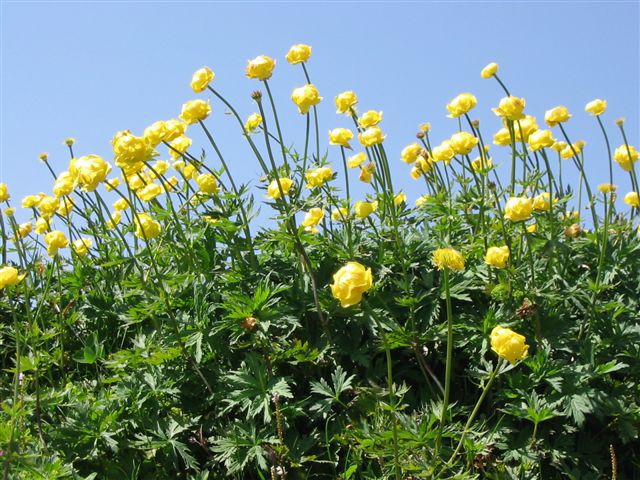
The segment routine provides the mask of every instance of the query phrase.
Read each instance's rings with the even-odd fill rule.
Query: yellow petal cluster
[[[134,234],[139,238],[146,240],[154,238],[161,234],[161,227],[160,223],[154,220],[149,214],[145,213],[138,213],[135,217],[134,221],[136,228]]]
[[[348,168],[355,168],[361,165],[366,159],[366,155],[363,151],[359,153],[354,155],[347,158],[347,164]]]
[[[634,191],[627,193],[624,198],[624,202],[631,207],[640,208],[640,194],[637,192]]]
[[[450,146],[456,154],[465,155],[471,152],[471,151],[479,142],[478,138],[466,131],[462,131],[452,135],[450,139]]]
[[[260,55],[249,61],[246,68],[245,73],[248,78],[263,80],[263,81],[269,79],[272,75],[276,62],[274,59],[265,55]]]
[[[529,147],[532,151],[536,151],[542,148],[548,148],[553,146],[555,142],[552,132],[549,130],[544,129],[542,130],[538,130],[530,134],[528,141]]]
[[[453,270],[460,271],[464,270],[465,266],[465,261],[463,255],[459,251],[452,248],[441,248],[434,251],[432,258],[432,263],[436,266],[438,270],[443,270],[446,268]]]
[[[257,127],[261,125],[263,121],[263,119],[261,115],[257,113],[252,113],[247,119],[244,125],[245,132],[249,133],[254,131]]]
[[[449,102],[446,107],[449,112],[448,117],[452,118],[456,118],[466,113],[467,113],[477,105],[477,100],[475,96],[470,93],[462,93]]]
[[[359,140],[362,145],[367,148],[382,143],[386,137],[378,126],[373,126],[368,128],[358,135]]]
[[[331,167],[326,166],[308,170],[305,174],[305,178],[307,182],[307,188],[315,188],[321,186],[333,177],[333,171]]]
[[[14,267],[10,266],[5,266],[0,269],[0,290],[1,290],[8,286],[13,286],[18,284],[23,279],[25,275],[20,275],[18,270]]]
[[[607,101],[600,99],[594,99],[594,100],[586,104],[585,108],[585,112],[589,113],[594,116],[598,116],[602,114],[606,111],[607,105]]]
[[[45,243],[47,246],[47,252],[50,257],[54,257],[58,253],[58,249],[65,248],[69,245],[69,241],[63,232],[58,230],[54,230],[46,234],[44,238]]]
[[[572,115],[568,111],[566,107],[561,105],[546,111],[544,119],[545,123],[550,127],[553,127],[561,123],[568,121]]]
[[[293,185],[293,180],[287,177],[282,177],[277,180],[273,180],[269,185],[267,190],[267,194],[269,198],[276,199],[282,198],[280,187],[284,195],[287,195]]]
[[[299,112],[302,114],[306,114],[312,106],[319,104],[323,98],[319,94],[317,88],[312,84],[308,84],[301,87],[295,88],[292,93],[291,99],[298,108]]]
[[[339,114],[344,114],[351,115],[351,109],[354,108],[358,101],[357,95],[352,91],[346,91],[339,94],[335,97],[335,104],[337,108],[336,113]]]
[[[638,152],[634,146],[625,144],[618,147],[614,152],[614,159],[620,166],[624,171],[630,172],[633,168],[633,164],[638,160],[639,156]]]
[[[401,152],[401,158],[403,162],[410,164],[414,163],[422,152],[422,146],[417,143],[412,143],[403,148]]]
[[[211,107],[209,102],[201,99],[194,99],[196,100],[191,100],[183,104],[180,117],[187,125],[194,124],[207,118],[211,112]]]
[[[526,220],[530,218],[533,210],[533,200],[530,198],[522,196],[518,197],[513,197],[509,198],[505,206],[504,213],[504,218],[514,222]]]
[[[510,256],[510,251],[507,245],[500,247],[489,247],[485,255],[485,263],[496,268],[502,269],[506,267]]]
[[[76,184],[80,186],[82,190],[90,192],[95,190],[99,184],[104,181],[111,170],[111,165],[98,155],[91,154],[75,159],[71,160],[68,167],[68,171],[70,176]]]
[[[209,173],[202,173],[196,177],[196,182],[199,188],[199,191],[206,194],[214,194],[218,192],[218,183],[216,178],[213,174]]]
[[[333,282],[330,286],[333,296],[340,301],[341,306],[345,308],[359,303],[362,299],[362,295],[373,286],[371,269],[365,267],[359,263],[353,261],[348,263],[337,271],[333,276]]]
[[[329,131],[329,141],[331,145],[337,145],[345,147],[350,148],[349,142],[353,137],[353,133],[351,130],[344,128],[335,128]]]
[[[529,346],[526,343],[526,338],[510,329],[499,326],[496,326],[492,331],[490,337],[491,349],[501,357],[514,364],[519,360],[524,359],[528,354],[528,350]]]
[[[87,238],[82,238],[74,241],[72,245],[73,251],[78,255],[82,257],[87,255],[89,250],[93,244],[92,240]]]
[[[314,207],[309,210],[305,215],[302,224],[305,228],[305,230],[315,233],[318,231],[316,227],[323,219],[325,214],[324,210],[320,208]]]
[[[9,193],[7,184],[3,183],[0,183],[0,201],[6,201],[10,199],[10,195]]]
[[[525,99],[513,96],[508,96],[501,99],[497,108],[493,108],[492,111],[497,115],[505,119],[513,121],[522,119],[524,116],[523,112],[526,105]]]
[[[378,206],[378,201],[371,202],[359,201],[354,204],[354,210],[356,218],[361,219],[365,219],[370,215],[377,210]]]
[[[206,66],[194,72],[191,82],[191,87],[195,93],[199,93],[205,90],[209,84],[214,79],[215,75],[213,71],[208,67]]]
[[[482,69],[480,74],[482,78],[487,79],[493,76],[497,73],[498,69],[498,64],[494,62],[491,62]]]
[[[308,45],[304,44],[296,44],[291,47],[286,55],[286,60],[291,64],[296,64],[300,63],[305,62],[310,58],[312,51],[312,47]]]
[[[383,115],[383,111],[368,110],[361,115],[358,119],[358,125],[362,128],[366,129],[378,125],[382,121]]]

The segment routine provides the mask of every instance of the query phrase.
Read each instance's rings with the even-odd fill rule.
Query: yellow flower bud
[[[425,133],[425,134],[429,132],[431,128],[431,124],[428,122],[424,122],[426,123],[421,123],[418,128],[420,132]]]
[[[344,128],[336,128],[329,131],[329,141],[331,145],[337,145],[345,147],[350,148],[349,142],[353,137],[353,132],[348,129]]]
[[[213,174],[209,173],[204,173],[199,175],[196,179],[196,183],[198,184],[200,192],[208,194],[214,194],[218,192],[218,184],[217,180]]]
[[[195,93],[199,93],[205,90],[211,81],[214,79],[215,75],[213,71],[208,67],[206,66],[194,72],[191,82],[191,87]]]
[[[273,180],[269,185],[267,191],[267,196],[273,199],[277,199],[281,198],[282,194],[287,195],[294,183],[293,180],[287,177],[283,177],[278,180]]]
[[[354,205],[354,210],[356,218],[360,219],[364,219],[377,210],[378,205],[378,201],[372,202],[357,201]]]
[[[401,152],[401,157],[402,161],[406,163],[411,164],[415,162],[422,151],[422,146],[417,143],[413,143],[403,148]]]
[[[210,102],[199,99],[195,99],[187,102],[183,104],[180,118],[188,125],[196,123],[207,118],[211,112]]]
[[[359,176],[359,180],[365,183],[371,183],[374,171],[375,171],[375,163],[370,162],[361,168],[360,174]]]
[[[325,213],[323,209],[317,208],[311,208],[305,215],[302,224],[305,228],[305,230],[315,233],[318,231],[315,227],[321,222],[324,217]]]
[[[631,207],[640,208],[640,194],[637,192],[633,191],[626,194],[624,198],[624,202]]]
[[[479,142],[478,138],[466,131],[462,131],[452,135],[450,139],[450,145],[453,150],[456,154],[465,155],[471,152],[471,151]]]
[[[564,123],[570,119],[572,115],[568,112],[567,108],[561,105],[546,111],[544,119],[545,123],[550,127],[554,127],[560,123]]]
[[[366,129],[370,127],[373,127],[377,125],[382,121],[383,115],[383,111],[368,110],[370,111],[365,112],[359,117],[358,121],[358,125],[362,128]]]
[[[485,263],[492,266],[496,268],[502,269],[506,267],[510,256],[510,251],[507,245],[500,247],[489,247],[486,253],[485,258]]]
[[[9,193],[7,184],[3,183],[0,183],[0,201],[5,202],[3,201],[7,201],[11,198]]]
[[[432,258],[432,263],[436,266],[438,270],[443,270],[447,268],[454,270],[461,271],[465,269],[465,263],[463,255],[457,250],[450,248],[441,248],[434,251]]]
[[[245,132],[249,133],[254,131],[257,127],[261,125],[263,121],[263,119],[261,115],[257,113],[252,113],[247,119],[244,125]]]
[[[337,271],[333,276],[333,282],[330,286],[333,296],[340,301],[341,306],[345,308],[359,303],[362,299],[362,295],[373,286],[371,268],[366,268],[358,262],[349,262]]]
[[[528,350],[529,346],[526,343],[526,338],[510,329],[499,326],[497,326],[492,330],[490,338],[491,349],[501,357],[514,364],[519,360],[524,359],[528,354]]]
[[[482,78],[487,79],[493,76],[497,73],[498,69],[498,64],[494,62],[487,64],[483,69],[482,69],[480,74]]]
[[[596,99],[586,104],[585,108],[585,112],[589,113],[594,116],[598,116],[605,112],[607,105],[607,100]]]
[[[620,145],[614,152],[614,159],[620,166],[624,171],[630,172],[633,168],[633,164],[639,159],[639,154],[635,147],[631,145]]]
[[[617,186],[609,183],[598,184],[598,189],[601,193],[606,194],[615,192],[617,188]]]
[[[353,91],[346,91],[341,93],[335,97],[335,104],[337,108],[336,114],[343,114],[351,115],[351,109],[356,105],[358,101],[357,96]]]
[[[340,207],[339,209],[335,209],[332,211],[331,218],[333,221],[342,222],[347,220],[348,218],[349,213],[348,209],[344,207]]]
[[[407,197],[405,193],[403,192],[399,192],[394,198],[394,204],[395,206],[399,206],[404,203],[406,202]]]

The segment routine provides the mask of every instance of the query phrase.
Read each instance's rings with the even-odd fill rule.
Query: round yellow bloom
[[[523,119],[514,122],[513,129],[514,127],[515,139],[518,141],[524,140],[526,142],[532,133],[533,133],[539,129],[538,124],[537,126],[536,118],[530,115],[525,115]]]
[[[446,107],[449,112],[448,117],[452,118],[456,118],[468,112],[472,109],[477,105],[477,100],[475,96],[470,93],[462,93],[449,102]]]
[[[480,74],[482,78],[487,79],[493,76],[497,73],[498,69],[498,64],[494,62],[487,64],[483,69],[482,69]]]
[[[52,191],[56,197],[60,197],[68,195],[72,192],[75,186],[74,177],[67,171],[63,171],[56,179]]]
[[[35,228],[35,232],[40,235],[43,234],[49,230],[49,219],[45,217],[39,217],[36,221]]]
[[[58,252],[59,248],[65,248],[69,245],[69,241],[63,232],[58,230],[54,230],[46,234],[44,238],[45,243],[47,246],[47,252],[50,257],[54,257]]]
[[[413,180],[418,180],[423,174],[419,166],[413,166],[410,171],[410,175]]]
[[[0,269],[0,290],[1,290],[8,286],[12,286],[16,285],[21,282],[25,275],[20,275],[17,269],[13,267],[9,266],[5,266]]]
[[[299,112],[302,114],[306,114],[312,106],[319,104],[323,98],[320,96],[318,91],[313,84],[309,84],[296,88],[292,91],[291,99],[298,108]]]
[[[116,178],[109,179],[104,181],[105,190],[109,192],[116,188],[121,184],[120,179],[116,177]]]
[[[538,212],[543,211],[547,211],[551,209],[551,196],[549,192],[543,192],[533,198],[533,209]]]
[[[502,128],[494,134],[493,140],[493,144],[501,146],[506,146],[511,144],[511,134],[507,128]]]
[[[361,165],[366,159],[366,155],[363,151],[359,153],[354,155],[347,158],[347,164],[348,168],[355,168]]]
[[[364,219],[377,210],[378,206],[378,202],[369,202],[359,201],[354,204],[354,210],[356,218],[360,219]]]
[[[84,191],[90,192],[95,190],[100,183],[104,181],[111,170],[111,165],[98,155],[91,154],[75,159],[71,160],[68,167],[68,171],[71,177]]]
[[[581,153],[584,143],[579,142],[575,142],[570,145],[566,145],[560,152],[561,158],[565,159],[569,159]]]
[[[598,189],[601,193],[605,194],[609,193],[613,193],[617,190],[617,186],[609,183],[598,184]]]
[[[594,100],[586,104],[585,108],[585,112],[592,114],[590,115],[598,116],[605,112],[607,105],[607,101],[600,99],[594,99]]]
[[[186,178],[184,179],[190,180],[199,174],[199,168],[195,165],[191,163],[187,164],[182,171],[182,175]]]
[[[415,202],[415,206],[419,208],[426,204],[430,197],[430,195],[426,194],[417,198]]]
[[[249,133],[254,131],[257,127],[261,125],[263,121],[263,119],[261,115],[257,113],[252,113],[247,119],[244,125],[245,132]]]
[[[555,142],[551,130],[538,130],[530,134],[528,141],[529,146],[532,151],[536,151],[542,148],[547,148],[553,146]]]
[[[625,195],[624,200],[625,203],[632,207],[639,208],[640,208],[640,194],[637,192],[630,192]]]
[[[315,233],[318,231],[315,227],[321,222],[324,217],[325,213],[321,208],[311,208],[305,215],[302,224],[305,228],[305,230]]]
[[[318,187],[322,185],[333,177],[333,171],[331,167],[321,167],[309,170],[305,174],[305,178],[307,182],[307,188],[314,188]]]
[[[106,221],[105,226],[108,229],[115,229],[118,224],[120,223],[122,216],[122,215],[121,211],[115,211],[111,214],[110,219]]]
[[[151,171],[149,172],[150,178],[154,179],[158,178],[168,171],[170,167],[169,162],[162,160],[157,160],[151,167]]]
[[[139,199],[146,202],[152,200],[162,193],[163,191],[162,187],[158,184],[154,183],[149,183],[141,189],[136,192]]]
[[[52,217],[58,208],[59,206],[59,199],[56,197],[48,196],[44,196],[38,204],[38,209],[43,217],[48,219]]]
[[[337,209],[332,210],[331,218],[333,221],[337,221],[340,222],[345,221],[348,217],[349,213],[348,209],[344,207],[341,207]]]
[[[453,157],[455,156],[455,152],[452,147],[450,140],[445,140],[439,145],[432,149],[432,152],[431,152],[433,160],[437,162],[440,161],[444,161],[448,165]]]
[[[496,268],[502,269],[506,267],[510,256],[510,251],[507,245],[500,247],[489,247],[486,253],[485,258],[485,263]]]
[[[567,146],[568,145],[566,142],[562,141],[556,141],[552,146],[551,148],[557,152],[559,153],[563,151]]]
[[[526,231],[529,233],[534,233],[536,232],[538,227],[537,223],[534,223],[527,226],[526,227]]]
[[[358,262],[349,262],[337,271],[333,276],[333,284],[330,285],[333,296],[340,301],[341,306],[345,308],[359,303],[362,299],[362,295],[373,286],[371,268],[366,268]]]
[[[501,99],[497,108],[493,108],[492,111],[497,115],[508,120],[516,121],[524,118],[523,111],[526,105],[525,99],[513,96],[509,96]]]
[[[570,119],[572,115],[568,111],[566,107],[561,105],[546,111],[544,119],[545,123],[550,127],[554,127],[560,123],[564,123]]]
[[[161,234],[161,225],[150,216],[146,213],[140,213],[136,215],[135,220],[136,229],[134,233],[137,237],[146,240],[154,238]]]
[[[30,222],[26,222],[21,224],[18,226],[18,232],[17,232],[19,237],[22,238],[26,237],[31,232],[33,228],[33,224]]]
[[[382,121],[383,115],[382,111],[369,110],[363,113],[358,119],[358,125],[362,128],[366,129],[378,125]]]
[[[73,146],[75,142],[75,138],[71,137],[67,137],[64,141],[64,144],[69,147]]]
[[[286,60],[291,64],[295,64],[305,62],[309,59],[311,55],[312,47],[308,45],[302,44],[298,44],[292,46],[286,55]]]
[[[394,204],[395,206],[399,206],[404,203],[406,202],[407,197],[405,193],[403,192],[399,192],[394,198]]]
[[[431,170],[433,164],[432,160],[428,156],[426,157],[422,154],[418,156],[414,165],[414,168],[417,168],[420,172],[421,173],[426,173]],[[427,152],[422,152],[425,153]]]
[[[188,137],[183,135],[173,140],[170,144],[171,148],[169,150],[170,155],[173,159],[177,159],[181,157],[192,144],[192,140]]]
[[[0,183],[0,201],[6,201],[10,199],[10,195],[9,193],[7,184],[3,183]]]
[[[204,173],[199,175],[196,179],[196,183],[198,184],[200,192],[208,194],[214,194],[218,192],[218,184],[217,180],[213,174],[209,173]]]
[[[211,81],[214,79],[215,75],[213,71],[208,67],[206,66],[194,72],[191,82],[191,87],[195,93],[199,93],[205,90]]]
[[[620,166],[624,170],[629,172],[632,170],[634,162],[638,161],[639,154],[635,147],[631,145],[620,145],[614,152],[614,159]]]
[[[178,119],[170,119],[165,122],[166,131],[163,139],[162,140],[166,142],[170,142],[181,136],[185,134],[187,129],[187,124],[182,121]]]
[[[353,137],[353,132],[348,129],[344,128],[335,128],[329,131],[329,141],[331,145],[337,145],[345,147],[350,148],[349,142]]]
[[[252,60],[249,60],[245,73],[248,78],[263,80],[263,81],[269,79],[272,75],[276,62],[274,59],[264,55],[260,55]]]
[[[278,199],[282,197],[281,190],[284,195],[287,195],[294,183],[293,180],[287,177],[283,177],[278,180],[274,180],[270,183],[268,187],[267,192],[268,197],[274,199]]]
[[[161,143],[164,140],[167,133],[167,129],[166,122],[162,121],[157,121],[144,129],[143,136],[147,142],[151,147],[155,147]]]
[[[57,210],[57,213],[62,216],[68,216],[72,211],[75,204],[72,198],[70,197],[64,197],[60,199],[59,206]]]
[[[452,135],[450,139],[450,145],[456,154],[465,155],[471,152],[471,151],[479,142],[478,138],[466,131],[462,131]]]
[[[512,197],[507,200],[504,212],[504,218],[514,222],[526,220],[530,218],[533,210],[533,199],[526,197]]]
[[[403,162],[410,164],[414,163],[422,152],[422,146],[417,143],[413,143],[403,148],[401,152],[401,158]]]
[[[497,326],[491,332],[491,349],[501,357],[513,364],[526,357],[529,352],[529,346],[525,343],[527,339],[523,336],[508,328]]]
[[[162,184],[167,191],[173,191],[179,183],[178,177],[174,176],[169,177],[166,181],[162,182]]]
[[[12,217],[15,213],[15,208],[10,207],[3,210],[4,215],[5,215],[8,217]]]
[[[335,104],[337,108],[336,113],[340,114],[344,114],[351,115],[351,109],[356,105],[358,101],[357,96],[354,91],[346,91],[341,93],[335,97]]]
[[[474,172],[478,173],[482,173],[483,171],[487,170],[493,166],[492,159],[487,157],[482,158],[478,156],[471,162],[471,166]]]
[[[378,144],[382,143],[386,137],[382,132],[380,128],[376,126],[373,126],[368,128],[363,132],[358,135],[359,140],[361,144],[365,147],[371,147]]]
[[[80,256],[84,256],[88,254],[89,248],[91,248],[93,244],[92,240],[87,238],[81,238],[83,239],[78,239],[74,241],[72,247],[75,253]]]
[[[374,171],[375,171],[375,163],[370,162],[366,165],[362,167],[361,168],[360,174],[359,176],[359,180],[365,183],[371,183]]]
[[[447,268],[454,270],[461,271],[465,269],[465,263],[463,255],[458,251],[451,248],[442,248],[434,251],[432,259],[433,264],[437,267],[438,270],[443,270]]]
[[[129,208],[129,203],[125,198],[121,198],[117,200],[112,204],[113,209],[117,211],[121,211],[125,210]]]
[[[201,99],[195,99],[187,102],[183,104],[180,118],[188,125],[196,123],[207,118],[211,112],[211,107],[209,102]]]

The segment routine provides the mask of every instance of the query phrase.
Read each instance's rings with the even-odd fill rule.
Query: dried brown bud
[[[251,92],[251,98],[256,101],[260,101],[262,97],[262,92],[258,90]]]
[[[250,316],[245,318],[242,323],[241,326],[243,329],[249,332],[254,332],[257,327],[258,320],[254,317]]]
[[[537,307],[535,304],[531,303],[529,299],[525,298],[521,306],[516,311],[517,315],[520,319],[524,319],[535,315],[537,311]]]
[[[423,139],[425,137],[425,133],[420,131],[416,133],[416,138],[421,139]]]
[[[480,121],[477,119],[475,119],[471,121],[471,123],[474,128],[478,128],[480,124]]]
[[[582,232],[582,230],[579,224],[575,223],[565,229],[565,236],[569,238],[575,238],[579,236]]]

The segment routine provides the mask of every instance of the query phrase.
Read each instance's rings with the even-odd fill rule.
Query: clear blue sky
[[[383,109],[387,148],[395,164],[396,185],[406,190],[411,202],[423,192],[424,185],[410,180],[407,166],[399,161],[400,148],[413,141],[418,123],[432,122],[432,141],[441,142],[457,129],[457,121],[446,118],[445,104],[458,93],[472,91],[480,101],[472,116],[481,119],[484,135],[491,136],[501,122],[489,111],[503,95],[495,81],[480,79],[479,70],[491,60],[500,63],[500,74],[514,95],[526,97],[527,112],[537,117],[541,127],[545,109],[564,103],[575,116],[567,126],[573,140],[586,139],[586,161],[593,185],[606,180],[606,151],[595,120],[583,112],[585,103],[597,97],[607,99],[610,107],[604,116],[615,148],[621,141],[613,120],[624,115],[630,142],[638,147],[639,83],[639,2],[339,2],[230,2],[1,2],[1,159],[0,180],[9,184],[14,200],[39,191],[50,193],[51,179],[37,155],[47,151],[56,172],[66,169],[68,154],[62,142],[66,136],[76,137],[76,155],[96,153],[111,161],[110,139],[117,130],[129,129],[138,134],[153,121],[177,116],[184,101],[197,97],[188,87],[193,70],[208,64],[216,73],[215,84],[245,117],[255,109],[249,93],[261,85],[244,77],[245,61],[263,53],[279,60],[271,83],[284,121],[286,142],[296,142],[302,150],[304,121],[288,98],[293,87],[306,83],[299,67],[288,65],[283,57],[292,43],[308,43],[314,47],[309,71],[325,100],[319,107],[323,140],[329,127],[352,126],[348,118],[335,115],[334,95],[353,88],[360,97],[359,109]],[[209,123],[237,177],[245,182],[260,175],[258,163],[251,157],[232,119],[215,100]],[[629,190],[626,174],[616,168],[616,181],[624,192]],[[507,152],[492,147],[495,162],[507,164]],[[331,158],[339,171],[339,149],[332,146]],[[194,147],[206,146],[200,135],[194,134]]]

